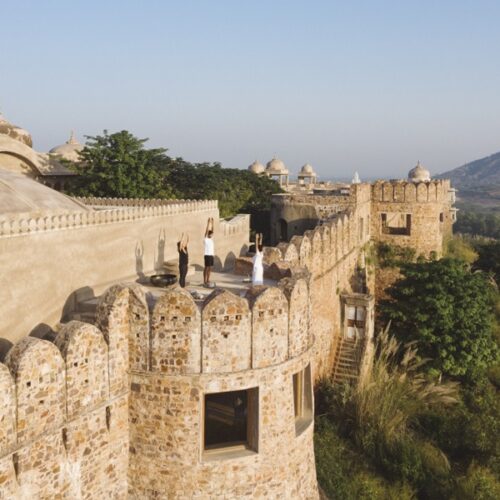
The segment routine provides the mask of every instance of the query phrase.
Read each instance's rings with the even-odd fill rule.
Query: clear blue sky
[[[362,177],[402,177],[419,160],[433,172],[443,171],[500,150],[500,4],[499,0],[342,1],[244,0],[112,1],[0,0],[0,109],[7,118],[31,131],[38,150],[46,150],[65,141],[73,127],[82,142],[83,136],[126,129],[141,137],[150,137],[149,145],[169,147],[170,154],[194,161],[219,161],[226,166],[244,168],[256,158],[265,163],[276,153],[294,173],[306,161],[312,164],[323,178],[351,176],[356,169]]]

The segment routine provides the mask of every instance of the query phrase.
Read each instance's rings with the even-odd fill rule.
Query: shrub
[[[449,487],[449,465],[445,455],[428,440],[423,439],[415,432],[421,412],[435,406],[447,406],[456,402],[456,383],[441,383],[428,380],[419,370],[424,362],[418,360],[415,348],[411,345],[403,347],[385,329],[377,339],[377,354],[371,371],[356,387],[347,385],[340,387],[324,382],[321,386],[321,396],[318,400],[320,408],[335,421],[341,434],[351,439],[356,446],[360,450],[391,479],[411,484],[423,491],[443,493]]]
[[[431,360],[427,367],[435,368],[445,374],[472,379],[486,369],[497,357],[497,348],[493,333],[493,317],[492,310],[495,299],[495,291],[485,273],[471,273],[469,266],[459,261],[448,259],[443,259],[436,262],[406,264],[400,269],[404,277],[387,290],[391,300],[382,301],[379,308],[383,322],[391,321],[399,339],[406,341],[418,341],[420,353]]]
[[[487,468],[472,464],[467,471],[466,475],[457,481],[457,492],[455,498],[458,500],[497,500],[500,496],[500,483],[493,473]]]
[[[353,448],[352,444],[347,440],[339,435],[337,427],[329,418],[317,417],[315,425],[315,433],[314,438],[317,476],[319,484],[325,493],[331,499],[354,500],[362,499],[371,500],[410,500],[416,497],[409,484],[400,482],[392,483],[381,476],[367,458],[361,453]]]

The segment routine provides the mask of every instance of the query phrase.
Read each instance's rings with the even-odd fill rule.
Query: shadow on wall
[[[237,256],[234,252],[230,251],[226,256],[224,260],[223,265],[220,258],[216,257],[215,260],[216,266],[219,262],[222,270],[228,272],[234,271],[235,264],[237,257],[246,256],[249,251],[249,246],[244,243],[240,249]],[[220,270],[217,267],[216,270]]]
[[[40,323],[32,329],[29,335],[31,337],[37,338],[43,340],[48,340],[52,342],[56,338],[57,334],[50,326],[44,323]]]
[[[156,272],[161,271],[163,267],[165,259],[165,245],[166,237],[165,230],[161,229],[159,233],[157,247],[157,255],[154,261],[154,268]]]
[[[280,218],[271,230],[274,236],[274,243],[287,242],[295,235],[303,235],[308,230],[313,230],[318,224],[318,219],[312,219],[308,218],[300,219],[295,219],[290,221]]]
[[[144,269],[144,264],[143,260],[144,256],[144,245],[142,239],[141,241],[136,243],[135,254],[135,262],[136,272],[138,276],[139,280],[143,280],[145,277],[145,275],[143,271]]]
[[[13,345],[13,343],[6,339],[2,338],[0,338],[0,362],[3,362],[7,353]]]
[[[76,290],[70,294],[66,300],[62,310],[60,322],[64,323],[70,321],[72,318],[73,313],[77,310],[79,303],[88,300],[92,299],[96,297],[93,288],[88,286],[84,286]],[[38,335],[34,335],[30,334],[32,336],[37,336],[39,339]]]

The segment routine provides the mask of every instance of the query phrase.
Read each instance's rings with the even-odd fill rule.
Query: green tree
[[[467,264],[460,261],[448,259],[438,261],[403,265],[401,269],[404,278],[395,283],[388,291],[390,299],[382,302],[380,307],[382,320],[386,322],[391,321],[397,335],[404,341],[418,341],[419,353],[431,360],[428,365],[447,375],[472,378],[487,367],[497,357],[497,349],[493,334],[493,307],[495,299],[495,293],[488,276],[480,272],[472,272]]]
[[[269,210],[272,193],[282,192],[277,182],[265,177],[258,176],[245,170],[224,168],[218,163],[210,164],[206,163],[192,164],[180,158],[170,160],[169,167],[169,178],[173,189],[178,197],[197,199],[218,199],[222,217],[227,217],[243,212],[248,213],[255,210]]]
[[[73,167],[79,175],[70,189],[73,194],[84,196],[136,198],[162,198],[173,197],[172,192],[167,183],[168,177],[166,150],[161,148],[155,149],[145,149],[144,144],[148,139],[138,139],[126,130],[111,134],[105,130],[102,136],[89,137],[86,145],[80,154],[81,163]]]
[[[500,283],[500,240],[494,240],[490,241],[488,240],[481,239],[473,241],[474,250],[478,253],[479,257],[474,264],[474,268],[482,270],[493,275],[497,283]]]

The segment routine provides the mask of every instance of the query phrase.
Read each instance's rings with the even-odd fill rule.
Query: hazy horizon
[[[36,150],[45,151],[66,141],[72,128],[82,143],[85,136],[127,129],[139,138],[149,137],[148,147],[168,147],[170,155],[193,161],[221,162],[226,167],[246,168],[255,158],[264,164],[275,155],[285,162],[293,176],[305,162],[311,163],[322,178],[350,178],[357,169],[362,179],[381,177],[401,178],[420,160],[434,175],[500,151],[500,67],[498,61],[500,4],[493,1],[429,2],[410,3],[391,1],[353,3],[339,2],[255,1],[251,3],[220,1],[149,2],[44,2],[22,1],[2,5],[1,23],[3,40],[0,86],[0,110],[7,119],[31,132]]]

